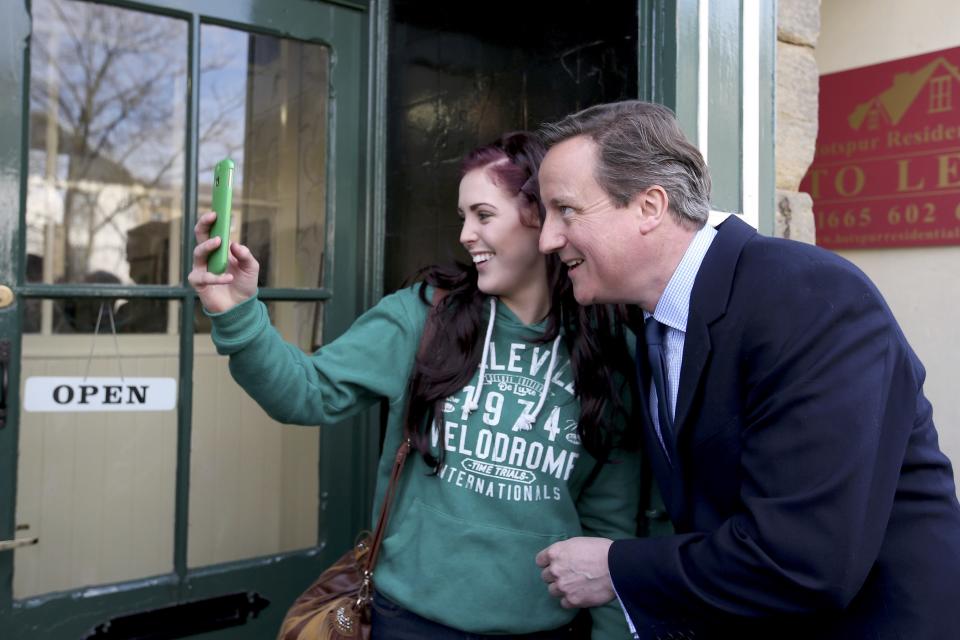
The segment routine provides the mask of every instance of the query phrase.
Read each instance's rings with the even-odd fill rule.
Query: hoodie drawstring
[[[496,305],[495,298],[490,297],[490,311],[488,325],[484,342],[481,362],[479,379],[472,395],[467,405],[467,409],[468,413],[475,411],[479,408],[479,400],[484,381],[487,365],[487,360],[496,314]]]
[[[513,431],[531,430],[541,411],[548,395],[556,363],[561,336],[559,334],[553,342],[550,360],[547,368],[546,375],[538,403],[532,413],[521,415],[514,426]],[[467,412],[471,413],[479,408],[479,402],[484,384],[496,313],[496,298],[490,297],[490,315],[484,342],[479,377],[473,392],[466,405]]]
[[[553,343],[550,361],[547,370],[546,376],[537,406],[531,414],[525,414],[521,415],[513,429],[514,431],[527,430],[531,430],[536,421],[548,395],[549,389],[551,383],[556,362],[558,349],[561,338],[558,334]]]

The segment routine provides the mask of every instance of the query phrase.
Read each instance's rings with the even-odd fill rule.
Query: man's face
[[[568,267],[576,299],[581,304],[632,302],[631,284],[637,277],[638,258],[632,248],[639,229],[636,207],[632,204],[618,209],[594,178],[597,148],[595,142],[584,136],[579,136],[564,141],[551,148],[542,162],[539,173],[540,194],[546,210],[546,217],[540,236],[540,252],[557,254]]]

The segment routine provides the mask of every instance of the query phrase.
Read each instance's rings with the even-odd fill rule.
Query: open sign
[[[24,395],[24,410],[32,412],[80,412],[103,411],[163,411],[175,409],[176,403],[176,380],[172,378],[62,377],[37,376],[26,379]]]

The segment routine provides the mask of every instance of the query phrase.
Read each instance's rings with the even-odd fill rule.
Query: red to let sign
[[[800,188],[811,194],[814,204],[818,245],[833,249],[848,248],[960,245],[960,47],[871,66],[820,76],[819,132],[814,160]]]

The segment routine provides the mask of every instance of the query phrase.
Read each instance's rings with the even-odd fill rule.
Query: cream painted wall
[[[960,467],[960,395],[957,391],[957,377],[960,370],[960,245],[949,247],[843,251],[838,253],[854,262],[871,277],[886,298],[910,342],[927,369],[926,395],[931,400],[942,447],[954,463],[956,473]],[[953,0],[824,0],[821,4],[821,33],[815,54],[821,74],[828,73],[960,46],[960,2]]]

